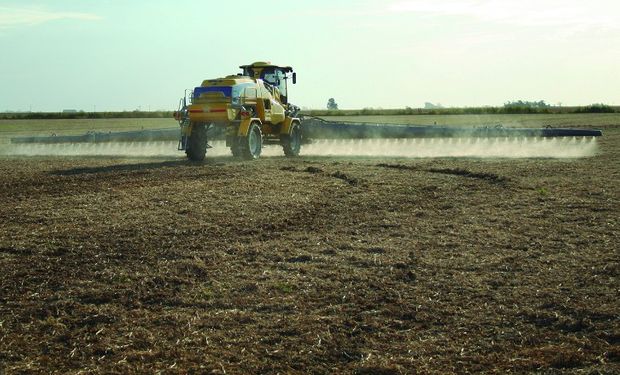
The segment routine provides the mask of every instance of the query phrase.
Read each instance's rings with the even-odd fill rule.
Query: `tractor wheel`
[[[201,161],[205,159],[207,147],[207,132],[205,124],[194,124],[191,131],[188,142],[188,148],[186,152],[188,158],[193,161]]]
[[[284,154],[289,157],[294,157],[299,155],[301,147],[301,129],[299,123],[293,123],[290,130],[290,134],[281,136],[281,144],[283,148]]]
[[[239,138],[235,136],[232,140],[231,143],[230,149],[232,153],[233,157],[240,157],[242,156],[242,152]]]
[[[262,133],[260,127],[258,123],[255,122],[250,125],[247,137],[243,137],[239,139],[239,147],[242,156],[246,159],[256,159],[260,156],[262,149]]]
[[[242,156],[242,152],[240,148],[237,146],[232,146],[234,147],[230,147],[233,157],[240,157]]]

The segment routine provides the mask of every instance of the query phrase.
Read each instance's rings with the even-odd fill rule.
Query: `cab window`
[[[262,79],[271,85],[278,88],[282,95],[286,96],[286,79],[285,75],[282,71],[274,69],[266,69],[263,73]]]

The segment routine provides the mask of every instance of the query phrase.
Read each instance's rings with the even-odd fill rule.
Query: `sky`
[[[371,0],[265,0],[259,1],[137,0],[0,0],[0,111],[60,111],[66,108],[89,111],[144,110],[174,110],[185,89],[197,87],[204,79],[239,73],[238,66],[262,60],[293,67],[297,73],[297,84],[289,89],[290,101],[303,108],[325,108],[329,98],[334,97],[341,109],[422,107],[427,102],[453,107],[499,105],[512,100],[540,100],[565,106],[598,103],[620,105],[620,0]]]

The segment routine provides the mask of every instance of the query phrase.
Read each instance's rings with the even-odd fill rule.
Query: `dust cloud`
[[[177,142],[165,141],[154,141],[152,142],[116,142],[94,143],[62,143],[46,144],[42,143],[22,144],[0,144],[0,155],[13,156],[115,156],[138,157],[152,157],[156,156],[171,157],[182,155],[177,149]]]
[[[581,138],[567,137],[565,138],[434,138],[400,139],[374,139],[318,140],[302,146],[301,156],[351,156],[425,158],[450,157],[501,158],[582,158],[597,155],[598,149],[596,138]],[[0,144],[0,155],[5,156],[105,156],[128,157],[184,157],[183,151],[177,151],[177,142],[165,141],[149,142],[76,143],[40,144]],[[207,152],[208,156],[229,156],[230,152],[223,141],[215,141]],[[262,152],[263,157],[283,156],[281,146],[265,146]]]
[[[302,151],[304,155],[347,156],[398,157],[415,158],[458,157],[494,158],[577,158],[588,157],[596,155],[598,149],[595,137],[589,139],[569,137],[570,138],[427,138],[405,139],[372,139],[350,140],[323,140],[309,145],[305,145]]]

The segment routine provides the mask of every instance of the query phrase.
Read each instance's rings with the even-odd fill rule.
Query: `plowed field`
[[[384,374],[493,372],[620,373],[620,234],[620,132],[610,127],[600,142],[600,155],[579,159],[424,159],[336,157],[264,158],[251,163],[227,157],[208,157],[204,163],[191,163],[179,158],[2,158],[0,166],[0,373],[131,373],[333,373]]]

